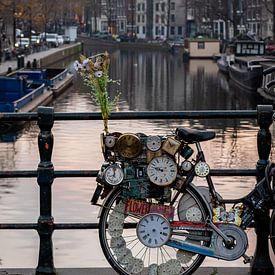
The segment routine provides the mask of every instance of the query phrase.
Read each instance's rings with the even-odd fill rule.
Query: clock
[[[129,133],[125,134],[122,134],[118,139],[116,143],[116,147],[118,152],[121,157],[128,159],[134,158],[138,156],[141,152],[142,148],[142,145],[140,139],[137,135]]]
[[[103,178],[106,183],[112,186],[114,186],[118,185],[123,181],[124,175],[122,168],[117,164],[112,164],[105,169],[103,173]]]
[[[190,161],[186,160],[182,162],[181,166],[181,170],[187,172],[191,170],[192,168],[192,163]]]
[[[147,148],[151,151],[155,152],[159,150],[161,148],[162,142],[161,138],[158,136],[148,136],[146,143]]]
[[[116,140],[115,136],[109,135],[105,137],[105,146],[109,148],[111,148],[115,146]]]
[[[150,213],[143,216],[138,223],[136,229],[137,235],[141,243],[147,247],[152,248],[160,247],[164,245],[170,238],[171,234],[171,229],[169,221],[163,216],[159,214],[155,213]]]
[[[177,165],[172,158],[171,158],[167,156],[159,156],[161,157],[156,157],[151,160],[147,167],[147,174],[151,182],[159,186],[166,186],[170,184],[176,179],[177,173]]]
[[[203,161],[199,162],[195,165],[195,174],[200,177],[205,177],[210,173],[210,169],[209,165],[205,162],[201,162]]]

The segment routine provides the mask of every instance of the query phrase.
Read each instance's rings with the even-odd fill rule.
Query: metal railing
[[[7,171],[0,171],[0,178],[36,178],[40,189],[40,214],[37,223],[4,223],[0,224],[0,229],[12,229],[16,230],[25,229],[32,229],[38,232],[40,239],[38,262],[36,269],[36,274],[56,274],[56,270],[54,266],[52,234],[54,230],[75,229],[98,229],[98,223],[55,223],[52,214],[52,191],[51,187],[55,178],[66,177],[97,177],[98,170],[65,170],[55,171],[51,160],[53,147],[53,135],[51,131],[55,120],[101,120],[101,113],[55,113],[52,107],[39,107],[37,112],[29,113],[1,113],[0,118],[0,124],[8,122],[31,121],[37,121],[40,131],[38,138],[38,143],[40,158],[37,170]],[[257,119],[259,127],[257,138],[257,147],[259,158],[256,165],[256,169],[211,169],[211,175],[216,176],[256,176],[258,182],[264,175],[264,170],[270,155],[271,145],[271,135],[269,128],[272,123],[273,109],[271,105],[258,105],[257,110],[249,111],[194,111],[172,112],[131,112],[111,113],[111,120],[140,119],[217,119],[219,118]],[[273,275],[274,269],[270,259],[268,247],[269,225],[270,219],[269,210],[264,215],[255,213],[255,228],[257,236],[257,243],[253,262],[251,268],[251,274],[258,275]]]

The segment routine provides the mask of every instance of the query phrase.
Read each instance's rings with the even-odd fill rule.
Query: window
[[[155,35],[158,35],[159,33],[159,27],[157,25],[155,28]]]
[[[164,27],[162,25],[161,30],[161,35],[164,35]]]
[[[198,49],[205,49],[205,42],[198,42]]]
[[[141,27],[143,28],[143,34],[145,34],[145,26]]]
[[[139,8],[141,8],[141,4],[139,2],[138,5],[138,11],[142,10]]]
[[[175,2],[171,2],[170,10],[171,8],[171,10],[175,10]]]
[[[161,23],[165,23],[165,15],[161,15]]]
[[[140,15],[138,15],[137,18],[137,22],[140,22]]]
[[[178,26],[178,35],[182,35],[182,26]]]
[[[156,8],[156,11],[159,11],[159,3],[156,3],[156,7],[155,5]]]
[[[171,22],[175,22],[175,14],[171,14]]]
[[[175,34],[175,28],[176,27],[172,26],[170,28],[170,34],[173,35]]]
[[[156,15],[155,19],[155,23],[159,23],[159,15]]]
[[[142,3],[142,11],[145,11],[145,3]]]
[[[142,15],[142,23],[146,22],[145,21],[145,17],[146,16]]]
[[[164,13],[165,9],[165,3],[161,3],[161,11],[163,11]]]

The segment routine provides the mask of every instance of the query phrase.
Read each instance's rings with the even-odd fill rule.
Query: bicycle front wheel
[[[121,195],[121,189],[114,190],[105,202],[100,216],[99,227],[99,236],[101,247],[106,258],[112,267],[120,274],[126,275],[133,274],[168,275],[166,274],[183,275],[192,274],[201,264],[205,257],[201,255],[170,247],[165,244],[159,247],[150,247],[141,242],[137,234],[136,227],[141,217],[129,215],[124,212],[125,206],[124,200]],[[206,218],[207,211],[201,201],[192,190],[187,189],[179,196],[177,201],[174,205],[175,209],[175,216],[174,220],[188,220],[193,214],[203,222]],[[197,241],[189,240],[198,244],[209,246],[209,242],[196,240]],[[204,232],[192,232],[198,236],[206,233]],[[188,231],[185,236],[180,238],[188,239]],[[155,202],[151,199],[147,199],[147,202]]]

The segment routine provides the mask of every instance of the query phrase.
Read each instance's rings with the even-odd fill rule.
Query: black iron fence
[[[101,113],[55,113],[52,107],[39,107],[37,112],[29,113],[1,113],[0,118],[0,126],[6,122],[37,121],[40,131],[38,138],[38,143],[40,158],[37,170],[19,171],[0,171],[0,178],[26,178],[36,177],[40,190],[40,214],[37,223],[4,223],[0,224],[0,229],[12,229],[16,230],[27,229],[37,230],[40,240],[38,263],[36,270],[36,274],[57,274],[54,265],[52,235],[54,230],[77,229],[98,229],[98,223],[55,223],[52,214],[52,191],[51,187],[55,178],[66,177],[97,177],[98,170],[68,170],[56,171],[51,160],[53,147],[53,135],[51,131],[55,121],[60,120],[101,120]],[[258,182],[264,175],[264,170],[270,154],[271,146],[271,135],[269,128],[272,123],[273,109],[271,105],[258,105],[257,110],[249,111],[194,111],[172,112],[133,112],[111,113],[111,120],[140,119],[216,119],[222,118],[235,119],[257,119],[259,127],[257,138],[257,147],[259,159],[256,163],[256,169],[211,169],[211,175],[216,176],[256,176]],[[251,274],[256,275],[274,275],[274,269],[270,259],[268,247],[269,225],[270,219],[268,210],[265,214],[255,215],[255,229],[257,236],[257,244],[251,268]]]

